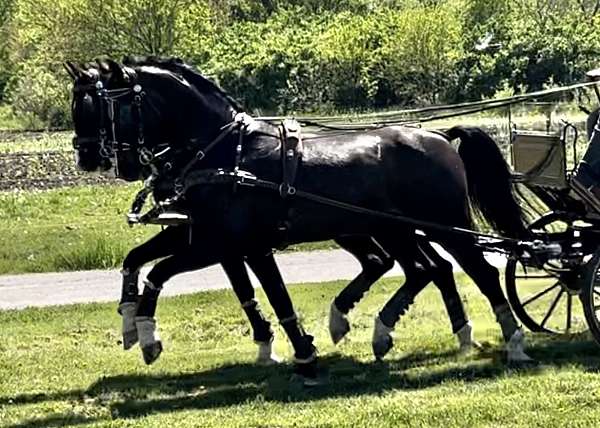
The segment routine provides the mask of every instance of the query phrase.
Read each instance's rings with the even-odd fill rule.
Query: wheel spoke
[[[599,296],[600,296],[600,291],[598,291],[595,287],[593,290],[593,293]]]
[[[541,327],[545,327],[545,325],[548,320],[552,314],[564,292],[565,291],[561,289],[553,302],[541,323]]]
[[[535,300],[539,299],[540,298],[555,288],[561,285],[558,282],[556,283],[550,287],[540,292],[529,298],[521,304],[524,307]]]
[[[569,332],[571,328],[572,316],[572,296],[569,294],[567,294],[567,305],[566,326],[566,332]]]

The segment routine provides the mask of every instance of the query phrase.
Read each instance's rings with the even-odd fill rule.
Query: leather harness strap
[[[294,119],[285,119],[280,127],[281,139],[281,150],[282,176],[281,185],[279,191],[281,196],[284,198],[289,195],[294,195],[296,191],[294,185],[300,161],[301,161],[303,148],[300,124]]]

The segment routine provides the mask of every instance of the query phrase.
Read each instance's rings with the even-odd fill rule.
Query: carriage
[[[574,333],[588,328],[600,344],[600,320],[596,296],[600,296],[600,204],[576,155],[576,127],[566,123],[559,135],[512,130],[511,152],[515,173],[513,177],[495,141],[480,128],[455,126],[443,132],[412,129],[427,121],[489,110],[597,84],[597,72],[590,73],[591,82],[505,98],[368,116],[367,122],[335,124],[335,118],[301,118],[291,122],[276,118],[251,118],[231,97],[192,68],[177,60],[129,60],[128,65],[101,61],[87,69],[68,62],[67,68],[74,80],[74,120],[77,134],[74,139],[79,166],[86,171],[114,169],[115,175],[128,181],[147,180],[133,203],[130,223],[190,224],[189,228],[167,229],[151,241],[155,248],[143,255],[150,261],[158,254],[171,256],[151,270],[139,301],[137,273],[141,265],[128,256],[123,269],[124,340],[131,331],[134,345],[139,331],[144,360],[150,365],[162,351],[153,316],[162,285],[169,277],[190,268],[199,268],[199,255],[205,256],[204,264],[234,258],[238,269],[245,270],[243,257],[259,254],[266,259],[265,291],[284,309],[277,313],[296,352],[297,365],[314,380],[316,355],[311,336],[302,329],[272,258],[271,249],[281,244],[353,236],[359,239],[374,237],[395,260],[409,265],[405,283],[376,316],[372,344],[375,357],[380,359],[393,347],[390,331],[421,289],[434,277],[452,277],[451,271],[442,273],[421,246],[433,239],[451,252],[487,297],[501,328],[509,361],[527,362],[531,360],[523,351],[523,335],[502,292],[497,271],[483,257],[482,250],[504,252],[509,256],[505,274],[508,299],[516,315],[533,331]],[[345,330],[338,340],[350,330],[345,315],[377,278],[361,282],[344,313],[332,301],[329,330],[334,339],[331,320],[338,319]],[[474,205],[502,236],[473,231],[468,207]],[[511,180],[537,217],[526,229],[522,222],[522,209],[513,197]],[[451,320],[461,318],[455,333],[469,327],[457,294],[449,297]],[[334,133],[317,137],[303,147],[298,123]],[[584,160],[600,148],[600,135],[594,134]],[[157,204],[145,214],[140,214],[146,198],[151,193]],[[203,239],[190,241],[192,229],[201,230]],[[416,120],[395,115],[432,114]],[[195,252],[182,254],[180,244],[187,243]],[[418,243],[415,230],[426,232],[424,243]],[[168,246],[158,245],[162,236],[172,236]],[[354,190],[348,194],[339,184],[341,179]],[[157,93],[162,107],[173,106],[178,112],[156,106]],[[443,285],[457,293],[453,280]],[[457,151],[447,143],[460,139]],[[180,210],[177,216],[168,216],[169,209]],[[302,173],[295,176],[301,159]]]
[[[509,301],[516,315],[530,331],[561,334],[573,334],[589,329],[596,341],[600,342],[600,201],[577,180],[577,129],[566,122],[559,134],[513,130],[511,140],[511,153],[513,168],[515,172],[514,182],[526,189],[520,191],[522,199],[527,202],[536,217],[527,227],[547,245],[554,245],[557,250],[520,258],[514,253],[509,256],[505,272],[506,289]],[[598,81],[598,69],[587,74],[591,81]],[[568,153],[572,153],[572,158],[568,160]]]

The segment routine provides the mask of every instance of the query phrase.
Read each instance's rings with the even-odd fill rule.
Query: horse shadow
[[[58,400],[72,400],[109,406],[112,419],[120,418],[137,419],[151,414],[175,412],[190,409],[211,409],[228,407],[259,399],[274,402],[307,402],[329,398],[352,397],[383,393],[393,390],[418,390],[434,387],[448,381],[476,382],[519,373],[534,374],[544,372],[546,368],[577,364],[584,371],[600,372],[600,353],[596,344],[579,336],[534,339],[528,350],[540,365],[511,366],[502,361],[502,354],[497,347],[488,346],[482,351],[468,357],[460,356],[454,351],[416,352],[382,363],[362,361],[350,356],[334,354],[323,357],[320,363],[325,369],[321,377],[323,384],[312,388],[306,388],[290,378],[293,369],[290,364],[262,367],[247,363],[230,364],[199,372],[122,375],[103,377],[87,388],[50,394],[26,394],[11,398],[9,403],[0,397],[0,405],[27,404]],[[98,419],[50,415],[45,418],[32,419],[8,428],[70,426],[89,423]],[[426,365],[432,365],[431,370],[422,370]]]

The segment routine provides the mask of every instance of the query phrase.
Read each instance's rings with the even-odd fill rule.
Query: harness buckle
[[[197,161],[200,161],[205,158],[206,155],[204,151],[200,150],[195,155]]]
[[[287,183],[281,183],[279,187],[279,192],[281,197],[292,196],[296,195],[296,187],[292,186]]]
[[[176,194],[178,196],[183,194],[184,190],[184,185],[182,180],[178,178],[178,179],[175,180],[174,185],[174,190]]]
[[[99,150],[99,153],[101,157],[108,159],[112,158],[114,155],[114,150],[112,146],[108,146],[104,144],[104,142],[103,141]]]
[[[154,157],[153,153],[147,148],[143,147],[139,149],[139,160],[142,165],[148,165],[153,161]]]

